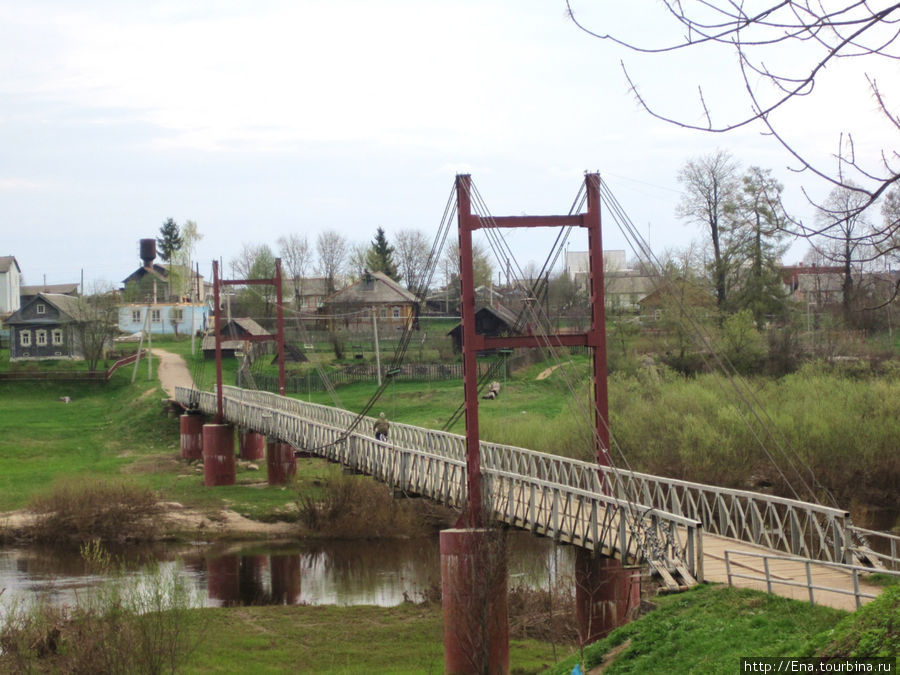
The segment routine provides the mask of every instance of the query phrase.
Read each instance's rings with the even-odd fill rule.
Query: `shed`
[[[236,351],[242,351],[248,341],[247,337],[268,336],[272,335],[254,320],[246,318],[233,318],[221,327],[222,342],[221,347],[223,357],[234,357]],[[214,329],[207,332],[202,341],[202,348],[205,358],[215,358],[215,335]]]
[[[517,316],[510,310],[502,306],[493,307],[486,305],[476,309],[475,316],[475,330],[476,334],[492,337],[499,337],[522,334],[522,330],[516,330]],[[460,352],[462,348],[462,323],[458,323],[448,334],[452,338],[455,351]]]

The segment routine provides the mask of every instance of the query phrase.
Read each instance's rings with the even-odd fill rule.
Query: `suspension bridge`
[[[864,583],[867,573],[900,569],[900,537],[854,527],[847,511],[812,503],[604,467],[599,472],[597,464],[481,440],[485,504],[493,521],[613,557],[631,565],[646,565],[669,588],[684,588],[699,582],[729,583],[850,610],[878,595],[879,587]],[[465,436],[393,422],[390,442],[377,441],[371,431],[374,418],[357,423],[355,413],[271,393],[228,386],[223,388],[224,418],[238,428],[248,429],[380,480],[404,495],[422,497],[459,510],[466,504]],[[187,409],[216,415],[216,394],[177,386],[175,399]],[[865,542],[878,537],[887,551],[879,554]]]
[[[659,263],[597,174],[588,174],[567,215],[493,217],[467,175],[458,176],[415,295],[424,299],[455,213],[459,239],[459,268],[464,400],[446,426],[465,414],[465,436],[395,423],[390,443],[372,437],[369,411],[391,381],[387,376],[359,414],[284,397],[284,342],[280,260],[273,279],[219,280],[217,263],[213,263],[217,368],[217,383],[213,393],[178,387],[175,398],[188,410],[214,417],[214,424],[191,426],[193,437],[186,440],[182,424],[182,448],[202,446],[207,484],[216,484],[217,466],[229,466],[223,482],[234,482],[233,426],[269,438],[273,454],[294,458],[290,448],[320,456],[390,484],[398,493],[424,497],[463,511],[457,528],[441,532],[445,665],[450,672],[469,672],[477,654],[475,671],[508,669],[504,559],[491,560],[486,533],[493,522],[524,529],[576,547],[576,598],[582,642],[594,640],[622,621],[635,600],[635,574],[621,572],[629,565],[647,569],[672,590],[710,580],[751,587],[850,610],[877,596],[879,587],[866,583],[865,575],[876,569],[898,575],[898,537],[854,528],[847,511],[831,506],[632,472],[609,427],[601,222],[601,203],[638,249],[640,259]],[[566,347],[588,347],[592,355],[591,402],[579,411],[597,462],[583,462],[479,439],[478,395],[491,376],[478,377],[477,357],[488,350],[539,349],[557,361]],[[231,387],[222,384],[219,285],[274,285],[276,294],[279,395]],[[509,335],[485,336],[476,331],[472,233],[483,232],[498,260],[515,261],[501,229],[555,227],[561,231],[537,279],[520,285],[526,302]],[[552,332],[550,319],[540,312],[547,277],[575,228],[587,230],[590,325],[584,333]],[[785,448],[773,435],[770,421],[761,418],[752,390],[731,378],[739,413],[751,427],[773,465],[780,453],[806,494],[815,494]],[[734,372],[710,347],[710,339],[684,306],[681,308],[718,370]],[[387,372],[398,371],[411,337],[414,320],[409,320]],[[872,538],[884,539],[879,553],[868,544]],[[626,468],[613,462],[618,453]]]

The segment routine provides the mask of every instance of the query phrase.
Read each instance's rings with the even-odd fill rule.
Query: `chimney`
[[[150,268],[156,256],[156,240],[153,238],[140,239],[140,257],[143,263],[143,267]]]

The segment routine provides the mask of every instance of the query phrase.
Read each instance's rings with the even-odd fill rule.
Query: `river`
[[[110,551],[130,575],[151,577],[154,569],[174,569],[188,580],[197,606],[269,605],[368,605],[393,606],[408,600],[417,601],[433,595],[440,585],[440,555],[438,538],[383,540],[308,540],[276,547],[265,544],[223,544],[163,545]],[[9,607],[18,601],[31,601],[42,597],[55,604],[71,604],[102,582],[104,578],[93,573],[77,551],[31,546],[16,546],[0,549],[0,607]],[[553,545],[552,541],[522,532],[510,532],[508,538],[510,584],[542,589],[560,575],[572,575],[573,563],[572,548]]]

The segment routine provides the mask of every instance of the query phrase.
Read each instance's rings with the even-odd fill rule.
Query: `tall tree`
[[[378,227],[375,238],[372,242],[366,256],[366,263],[369,271],[377,272],[381,272],[396,281],[399,281],[400,277],[397,271],[397,267],[393,260],[394,249],[388,242],[382,227]]]
[[[290,277],[290,285],[296,303],[302,296],[304,281],[312,261],[312,252],[307,237],[294,234],[286,235],[278,238],[279,252],[287,273]]]
[[[181,248],[183,243],[179,227],[173,218],[168,218],[160,228],[160,232],[161,236],[157,238],[158,252],[160,258],[165,262],[171,262],[176,254]]]
[[[334,230],[328,230],[319,234],[316,243],[318,258],[318,269],[320,274],[325,277],[327,290],[329,294],[336,290],[336,283],[343,271],[348,251],[348,242],[340,233]]]
[[[429,262],[430,246],[425,236],[421,231],[412,229],[404,229],[397,232],[396,240],[397,266],[406,288],[411,291],[417,291],[419,285],[425,281],[422,277]],[[425,293],[428,289],[420,289]]]
[[[443,262],[445,278],[445,284],[450,288],[453,295],[458,301],[460,294],[460,262],[459,245],[457,241],[453,241],[445,249]],[[473,242],[472,256],[474,283],[474,287],[490,285],[494,269],[483,247],[478,242]]]
[[[371,248],[364,243],[355,243],[350,245],[347,260],[348,273],[352,279],[356,280],[362,278],[369,267],[368,262],[368,255]]]
[[[854,316],[854,307],[857,299],[854,284],[854,271],[859,276],[861,264],[870,257],[859,234],[870,227],[865,215],[860,207],[866,196],[851,187],[834,187],[824,204],[818,207],[817,221],[828,235],[820,235],[812,244],[825,259],[840,267],[842,276],[842,307],[845,322],[849,325],[855,325]]]
[[[110,285],[101,282],[94,285],[90,292],[78,299],[75,321],[73,327],[76,342],[80,347],[89,370],[95,370],[99,362],[113,345],[113,339],[119,334],[118,325],[118,297]]]
[[[184,295],[199,297],[198,289],[193,284],[199,283],[199,279],[193,276],[193,263],[195,258],[197,244],[203,237],[199,230],[196,222],[188,219],[180,229],[182,244],[174,258],[174,266],[178,267],[181,284],[180,293]]]
[[[602,30],[594,31],[575,12],[575,0],[565,0],[571,20],[586,33],[642,55],[658,54],[663,68],[670,66],[672,78],[684,76],[675,55],[684,51],[701,52],[704,59],[735,64],[731,78],[718,77],[704,91],[703,82],[684,81],[684,96],[666,96],[665,100],[653,101],[644,95],[622,60],[626,81],[642,108],[657,119],[685,128],[720,134],[757,125],[769,139],[780,145],[806,175],[857,193],[853,216],[871,207],[900,181],[900,124],[895,103],[879,85],[878,72],[895,79],[893,68],[898,56],[900,4],[889,0],[881,2],[782,0],[754,3],[714,0],[687,3],[680,0],[661,0],[658,15],[616,26],[614,15],[603,16],[606,3],[589,3]],[[859,123],[858,128],[848,130],[837,114],[834,137],[837,153],[820,153],[821,142],[802,144],[795,109],[821,94],[829,97],[828,78],[839,78],[835,83],[844,93],[857,83],[870,94],[859,101],[880,118]],[[857,229],[854,234],[858,242],[878,251],[878,242],[890,241],[900,230],[896,218],[870,230]],[[826,219],[813,228],[796,225],[801,236],[842,238],[846,229],[837,219]],[[828,111],[837,108],[827,98],[811,109],[819,121],[828,121]],[[647,32],[645,19],[668,21],[668,27]],[[691,92],[698,92],[686,112],[676,112],[676,107],[691,99]],[[717,106],[714,99],[718,94],[722,105]],[[630,35],[626,24],[636,28]]]
[[[677,212],[680,217],[707,228],[713,253],[713,261],[710,270],[720,312],[725,310],[728,298],[727,279],[731,262],[730,256],[731,232],[726,214],[736,200],[738,189],[737,164],[728,152],[720,150],[712,154],[688,160],[679,173],[678,180],[685,187]]]
[[[783,186],[771,176],[771,172],[754,166],[749,168],[741,179],[741,185],[732,206],[727,210],[733,237],[736,279],[732,308],[736,310],[749,310],[758,328],[763,326],[767,316],[782,316],[786,310],[786,299],[779,270],[780,259],[786,247],[781,244],[786,236],[784,228],[788,220],[781,199]]]

